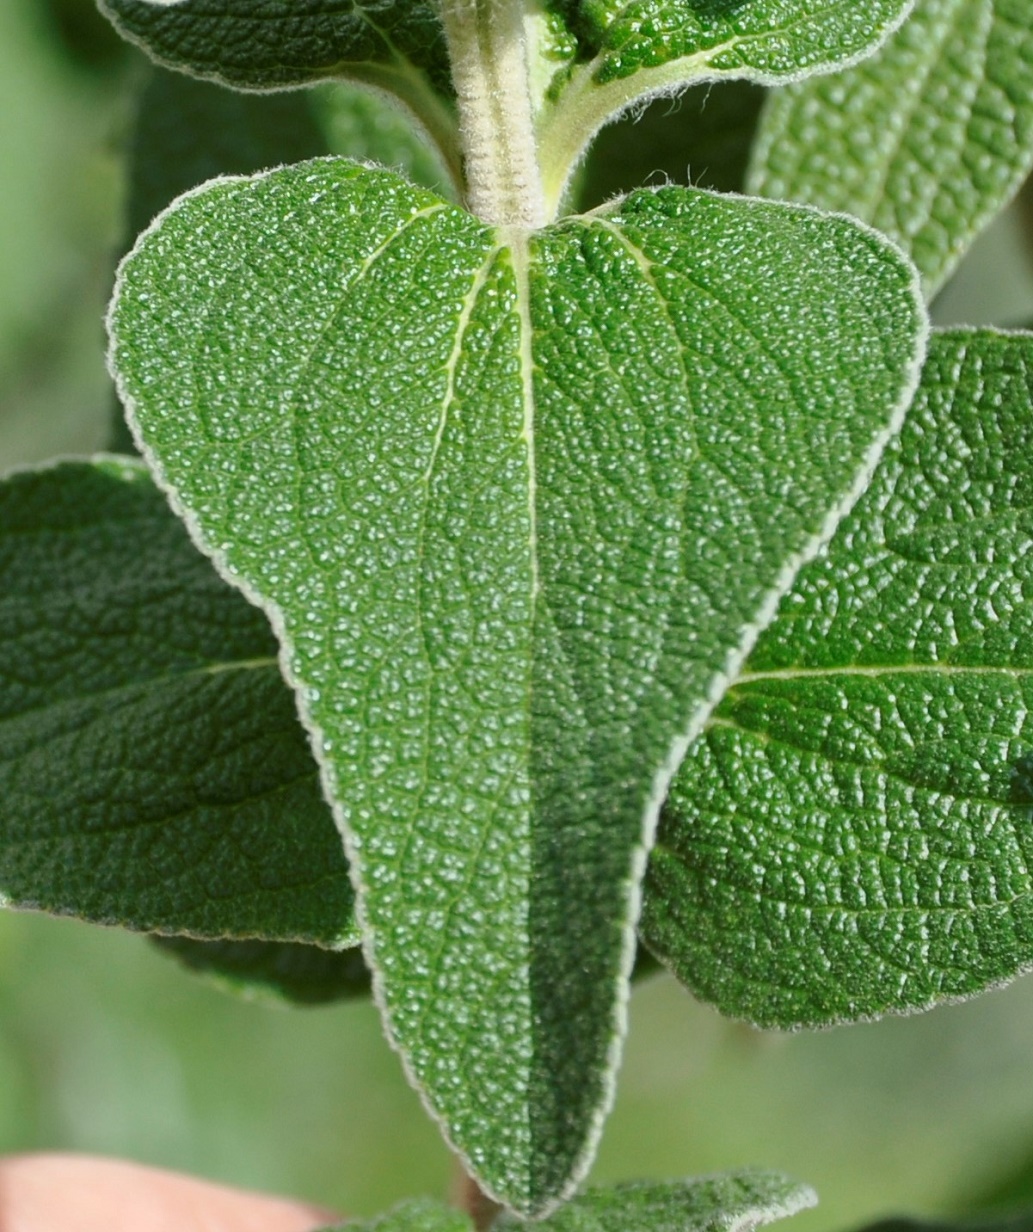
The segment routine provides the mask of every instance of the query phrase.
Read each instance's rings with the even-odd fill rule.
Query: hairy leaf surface
[[[541,1213],[577,1181],[593,1152],[618,1053],[641,874],[659,803],[675,764],[802,559],[814,553],[898,420],[916,379],[925,326],[911,267],[873,231],[811,211],[675,188],[636,194],[608,214],[577,218],[535,234],[496,230],[391,174],[329,159],[245,181],[222,181],[178,202],[125,262],[111,318],[113,364],[142,445],[200,543],[224,574],[271,613],[352,859],[375,986],[411,1074],[482,1182],[516,1209]]]
[[[575,38],[576,54],[554,74],[539,120],[542,169],[547,198],[559,200],[569,174],[588,142],[607,121],[645,95],[672,92],[692,83],[734,78],[766,84],[782,84],[851,63],[871,52],[906,16],[914,0],[876,0],[846,4],[836,0],[564,0],[558,6]]]
[[[313,771],[310,752],[276,662],[277,646],[264,617],[224,584],[193,547],[143,466],[122,458],[21,473],[0,482],[0,893],[10,903],[132,928],[218,937],[260,936],[333,945],[355,944],[351,889],[340,845]]]
[[[142,47],[156,62],[176,70],[247,90],[277,90],[332,79],[349,78],[393,95],[418,119],[452,165],[458,166],[457,137],[447,50],[436,7],[427,0],[97,0],[101,8],[125,37]]]
[[[155,60],[176,69],[248,89],[280,89],[347,74],[350,68],[366,64],[397,73],[423,72],[445,92],[449,89],[448,63],[441,28],[433,5],[426,0],[98,0],[101,8],[125,37],[141,45]]]
[[[832,0],[663,0],[582,0],[569,6],[569,19],[580,36],[582,57],[588,52],[594,59],[593,73],[601,83],[678,60],[691,61],[692,75],[738,76],[769,83],[846,63],[870,51],[903,17],[911,5],[904,0],[870,0],[869,4],[845,6]]]
[[[766,110],[755,150],[750,191],[853,213],[895,238],[916,261],[930,295],[943,283],[980,229],[1007,203],[1033,166],[1033,0],[919,0],[910,19],[873,58],[844,73],[796,85],[774,94]]]
[[[935,335],[919,392],[899,440],[888,448],[865,497],[842,523],[824,555],[806,568],[676,777],[652,857],[642,929],[650,947],[693,989],[727,1013],[769,1026],[815,1025],[928,1007],[937,1001],[969,996],[1033,966],[1033,521],[1033,336],[960,331]]]

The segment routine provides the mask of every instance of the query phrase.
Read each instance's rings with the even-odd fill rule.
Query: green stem
[[[469,210],[491,225],[536,228],[545,224],[546,214],[538,164],[523,10],[520,0],[443,0],[442,15],[457,97]]]

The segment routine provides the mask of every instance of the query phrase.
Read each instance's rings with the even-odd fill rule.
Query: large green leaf
[[[796,85],[776,93],[767,107],[755,152],[750,191],[853,213],[892,236],[912,255],[931,294],[943,283],[980,229],[1006,204],[1033,166],[1033,0],[919,0],[909,21],[873,58],[843,74]]]
[[[18,474],[0,483],[0,893],[9,903],[140,929],[219,936],[309,940],[330,946],[355,943],[351,890],[339,841],[313,772],[310,751],[276,663],[277,647],[264,617],[224,584],[191,544],[141,464],[114,458]]]
[[[517,1209],[540,1213],[575,1184],[593,1153],[618,1054],[641,873],[661,797],[676,763],[801,560],[815,552],[898,421],[915,383],[925,324],[912,269],[875,232],[815,212],[682,189],[638,193],[607,214],[576,218],[542,232],[497,231],[389,173],[327,159],[248,180],[222,181],[179,201],[125,262],[111,316],[112,362],[141,444],[203,550],[272,617],[355,868],[370,962],[391,1035],[449,1136],[487,1187]]]
[[[546,1232],[747,1232],[815,1205],[814,1191],[776,1172],[746,1170],[679,1182],[641,1182],[585,1192],[536,1225]],[[356,1232],[473,1232],[474,1224],[467,1214],[428,1199],[406,1202],[387,1214],[363,1223],[341,1225]],[[521,1220],[503,1214],[490,1226],[500,1232],[512,1232],[527,1225]]]
[[[542,168],[548,198],[558,199],[569,172],[589,140],[606,121],[645,95],[671,92],[692,83],[734,78],[775,85],[853,63],[872,51],[906,16],[914,0],[875,0],[846,4],[839,0],[564,0],[558,5],[576,39],[569,62],[553,74],[540,119]]]
[[[920,390],[900,438],[887,451],[867,493],[819,560],[807,567],[676,777],[653,852],[642,928],[650,947],[692,988],[727,1013],[770,1026],[815,1025],[915,1009],[976,993],[1033,966],[1033,555],[1033,335],[962,331],[935,335]]]

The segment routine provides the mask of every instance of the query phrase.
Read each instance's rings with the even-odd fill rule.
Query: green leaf
[[[449,89],[448,61],[442,31],[433,5],[426,0],[272,0],[98,0],[101,8],[124,37],[140,45],[154,60],[175,69],[246,89],[277,89],[345,75],[359,66],[379,66],[385,73],[423,72],[446,94]]]
[[[473,1224],[466,1212],[431,1199],[412,1199],[402,1203],[389,1212],[364,1221],[349,1220],[333,1232],[342,1232],[347,1229],[351,1232],[474,1232]],[[323,1232],[332,1232],[330,1228]]]
[[[1033,603],[1033,335],[961,331],[934,335],[921,387],[899,440],[887,450],[868,491],[820,558],[806,568],[675,779],[651,860],[642,927],[648,946],[692,988],[726,1013],[767,1026],[817,1025],[924,1008],[1005,982],[1033,965]]]
[[[175,197],[209,179],[226,174],[246,174],[332,152],[393,167],[427,187],[448,189],[449,173],[385,97],[345,83],[328,84],[314,90],[261,94],[230,91],[218,85],[155,67],[148,71],[138,98],[129,147],[126,250],[140,232]],[[110,447],[119,452],[131,452],[132,445],[119,404]]]
[[[0,893],[9,903],[143,930],[311,941],[333,946],[356,943],[346,864],[315,775],[308,746],[277,665],[277,646],[263,617],[222,582],[192,546],[141,464],[113,458],[18,474],[0,483]]]
[[[549,1232],[661,1232],[747,1232],[816,1205],[817,1197],[811,1189],[778,1173],[759,1170],[744,1170],[678,1182],[640,1182],[587,1191],[570,1201],[539,1225]],[[511,1232],[522,1224],[511,1216],[503,1215],[493,1227]]]
[[[370,988],[370,977],[358,946],[338,951],[291,942],[272,942],[256,940],[232,940],[204,941],[181,936],[152,937],[154,944],[192,970],[210,977],[221,986],[247,996],[269,997],[302,1005],[320,1005],[343,999],[368,995]]]
[[[896,239],[916,261],[930,296],[945,281],[976,235],[1011,198],[1033,166],[1033,2],[1029,0],[919,0],[911,18],[875,57],[843,74],[790,87],[773,95],[761,125],[749,190],[853,213]]]
[[[744,1170],[678,1182],[638,1182],[584,1192],[535,1225],[545,1232],[747,1232],[813,1206],[817,1200],[813,1190],[778,1173],[760,1170]],[[473,1222],[467,1214],[429,1199],[405,1202],[390,1213],[363,1223],[341,1225],[356,1232],[473,1232]],[[512,1232],[527,1225],[524,1221],[503,1213],[490,1227],[498,1232]]]
[[[569,1191],[588,1165],[612,1093],[644,855],[669,775],[800,561],[815,552],[911,398],[925,326],[912,269],[873,231],[810,211],[674,188],[636,194],[608,214],[573,219],[539,233],[497,231],[390,174],[330,159],[244,181],[221,181],[173,206],[125,262],[111,315],[112,363],[141,444],[204,551],[271,616],[357,873],[367,951],[391,1035],[452,1141],[485,1186],[518,1210],[540,1213]]]
[[[542,171],[547,197],[558,199],[565,181],[587,143],[607,120],[648,94],[668,94],[692,83],[738,78],[772,86],[851,64],[872,52],[906,17],[914,0],[875,0],[846,4],[838,0],[562,0],[560,7],[577,43],[577,55],[553,75],[540,123]]]
[[[425,0],[106,0],[97,2],[123,36],[143,48],[159,64],[198,77],[249,90],[274,90],[344,77],[393,95],[415,116],[441,148],[448,164],[458,169],[456,121],[451,104],[452,89],[445,40],[435,5]]]

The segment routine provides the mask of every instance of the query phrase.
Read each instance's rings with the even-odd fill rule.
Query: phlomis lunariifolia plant
[[[1033,164],[1033,1],[871,0],[866,5],[778,0],[101,0],[116,28],[166,70],[147,87],[134,154],[132,207],[143,230],[120,267],[109,316],[110,362],[136,452],[18,474],[0,488],[0,627],[20,683],[4,692],[2,888],[9,901],[153,932],[189,962],[312,1001],[371,990],[410,1079],[480,1189],[513,1217],[693,1228],[750,1226],[808,1203],[809,1191],[768,1172],[575,1196],[589,1169],[612,1097],[637,947],[727,1014],[767,1027],[819,1026],[926,1008],[1012,979],[1033,959],[1030,858],[1033,338],[983,329],[929,331],[926,303]],[[713,151],[742,123],[754,136],[733,192],[668,181],[586,201],[603,171],[589,154],[599,130],[655,96],[716,97]],[[424,1203],[378,1221],[445,1230],[468,1216]],[[230,173],[201,182],[200,144]],[[47,778],[41,796],[18,789],[29,773]]]

